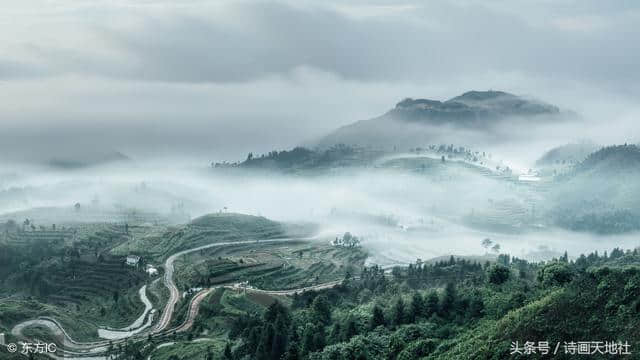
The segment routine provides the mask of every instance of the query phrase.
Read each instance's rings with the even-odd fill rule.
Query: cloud
[[[615,4],[599,2],[548,1],[534,6],[522,1],[445,1],[423,2],[359,1],[337,2],[289,1],[183,1],[149,0],[137,2],[96,0],[92,1],[59,0],[30,2],[8,1],[0,18],[0,114],[0,148],[16,153],[24,143],[40,154],[60,143],[86,143],[150,154],[184,151],[217,160],[240,157],[247,152],[290,147],[351,122],[380,115],[404,97],[449,98],[469,89],[499,89],[528,95],[580,112],[588,118],[623,118],[624,129],[636,129],[632,120],[638,112],[634,102],[640,91],[640,73],[636,71],[640,49],[631,39],[638,38],[639,6],[633,3]],[[607,140],[614,141],[632,133],[611,135],[616,129],[610,128]]]
[[[103,5],[71,10],[62,18],[56,41],[39,44],[37,31],[24,40],[32,44],[32,53],[55,73],[74,73],[148,81],[185,82],[242,82],[276,74],[286,74],[299,67],[309,67],[359,81],[443,81],[453,74],[473,75],[483,71],[519,71],[542,76],[609,82],[608,86],[632,86],[640,80],[633,69],[640,55],[640,49],[624,41],[640,34],[637,28],[638,10],[628,9],[600,14],[601,7],[582,8],[580,14],[565,14],[563,3],[545,5],[546,13],[530,10],[524,3],[516,2],[525,11],[513,12],[513,5],[496,6],[475,2],[453,2],[440,1],[431,3],[373,4],[352,3],[334,4],[271,2],[224,2],[215,6],[207,2],[188,2],[178,7],[165,2],[147,2],[145,6],[131,7]],[[80,15],[96,20],[90,23],[76,20]]]

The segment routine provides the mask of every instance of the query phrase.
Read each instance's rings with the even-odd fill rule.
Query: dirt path
[[[222,242],[210,244],[179,252],[169,257],[165,262],[165,269],[164,280],[165,286],[170,290],[170,296],[163,310],[159,320],[152,332],[153,333],[158,333],[166,329],[170,322],[176,305],[179,300],[180,294],[173,279],[174,271],[174,263],[176,259],[187,254],[210,248],[223,246],[236,245],[255,243],[261,244],[265,243],[282,242],[297,240],[293,238],[281,238],[283,239],[255,240],[228,242]]]
[[[297,289],[279,290],[264,290],[252,288],[245,288],[237,284],[231,285],[221,285],[205,289],[197,293],[190,301],[186,318],[183,323],[174,328],[168,329],[180,295],[173,278],[174,272],[174,263],[176,259],[187,254],[205,249],[222,246],[229,246],[253,243],[257,244],[292,241],[302,239],[285,238],[281,239],[256,240],[214,243],[182,251],[170,256],[165,262],[164,284],[170,291],[170,296],[155,327],[150,331],[143,331],[152,325],[153,316],[149,316],[147,323],[135,330],[126,332],[126,336],[116,339],[91,342],[78,342],[72,339],[64,329],[55,319],[42,317],[37,319],[25,321],[15,326],[12,330],[13,336],[24,337],[22,333],[25,328],[33,326],[45,327],[55,335],[63,339],[63,343],[59,348],[59,352],[63,354],[65,359],[72,359],[79,360],[87,358],[94,360],[107,359],[102,354],[107,352],[109,345],[116,345],[129,339],[142,339],[146,336],[188,331],[192,326],[198,314],[201,303],[212,291],[218,288],[225,288],[250,292],[258,292],[266,294],[286,296],[308,291],[332,288],[342,283],[342,281],[335,281]],[[147,299],[145,303],[145,314],[151,304]],[[146,286],[140,290],[141,296],[146,290]],[[139,325],[139,318],[131,325]],[[53,355],[51,357],[56,359],[61,357]]]
[[[113,340],[127,338],[139,333],[150,326],[153,321],[153,316],[148,316],[153,309],[153,306],[147,296],[146,293],[147,286],[145,284],[139,291],[139,296],[145,307],[143,312],[133,323],[126,327],[120,329],[98,328],[98,336],[104,339]]]

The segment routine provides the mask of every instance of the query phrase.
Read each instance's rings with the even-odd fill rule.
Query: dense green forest
[[[235,316],[227,322],[226,344],[203,355],[203,359],[393,359],[514,359],[537,358],[546,352],[559,359],[574,358],[578,343],[584,343],[595,358],[607,358],[604,351],[629,351],[634,356],[640,341],[640,255],[637,250],[625,251],[616,248],[611,253],[582,255],[570,261],[568,255],[543,263],[532,263],[502,254],[495,263],[478,264],[467,260],[452,258],[432,264],[415,264],[386,271],[376,266],[363,268],[360,274],[349,275],[343,285],[326,291],[310,292],[294,296],[290,303],[275,302],[259,311],[251,311]],[[213,305],[204,308],[197,325],[183,340],[195,339],[199,334],[219,330],[208,327],[207,317],[219,311]],[[145,355],[140,346],[130,346],[125,358],[138,358]],[[529,355],[524,349],[524,343],[529,344]],[[173,354],[171,359],[188,359]]]

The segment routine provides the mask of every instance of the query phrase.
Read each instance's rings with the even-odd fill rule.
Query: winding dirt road
[[[107,340],[92,342],[79,342],[72,339],[59,322],[54,319],[45,317],[25,321],[15,326],[11,331],[14,336],[24,338],[23,331],[26,327],[38,326],[47,328],[53,334],[63,339],[63,343],[58,347],[58,354],[63,354],[65,359],[85,359],[89,357],[93,360],[107,359],[104,355],[110,347],[131,339],[143,339],[147,336],[158,336],[175,332],[184,332],[191,328],[198,314],[201,303],[212,291],[218,288],[224,288],[247,291],[279,296],[287,296],[308,291],[332,288],[342,283],[340,280],[297,289],[279,290],[265,290],[240,287],[236,285],[221,285],[205,289],[197,293],[190,301],[186,318],[183,323],[171,329],[167,329],[174,314],[176,305],[180,297],[180,293],[174,282],[174,263],[176,259],[187,254],[214,247],[248,244],[259,244],[291,241],[302,239],[290,238],[282,238],[280,239],[253,240],[230,242],[218,242],[182,251],[172,255],[165,261],[164,285],[170,290],[170,296],[164,308],[157,324],[149,331],[133,333],[127,337],[114,340]],[[59,359],[58,355],[49,354],[52,358]]]
[[[256,244],[291,241],[294,240],[298,240],[300,239],[288,238],[280,238],[282,239],[255,240],[228,242],[222,242],[210,244],[182,251],[172,255],[165,261],[165,269],[164,280],[165,286],[170,290],[170,297],[166,304],[158,322],[152,332],[154,334],[164,331],[170,323],[177,303],[179,301],[180,293],[175,284],[173,279],[174,271],[174,263],[176,259],[187,254],[210,248],[224,246],[248,244],[252,243]]]

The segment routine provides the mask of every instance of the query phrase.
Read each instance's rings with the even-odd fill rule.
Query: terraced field
[[[49,283],[51,288],[57,290],[48,297],[51,302],[64,305],[77,304],[88,301],[95,297],[106,299],[112,298],[115,292],[122,292],[137,286],[146,280],[146,274],[140,271],[136,271],[124,264],[125,259],[121,257],[111,257],[99,262],[73,261],[67,266],[46,276],[44,280]]]
[[[263,244],[259,247],[248,244],[211,249],[189,255],[176,263],[176,281],[179,287],[185,289],[189,287],[204,287],[224,283],[248,281],[250,286],[254,286],[261,289],[279,289],[298,288],[343,278],[347,272],[363,263],[365,258],[364,253],[350,249],[331,246],[326,242],[291,241],[284,244],[277,243]]]
[[[1,293],[12,294],[14,301],[1,304],[0,323],[8,327],[18,319],[26,319],[43,316],[58,318],[71,333],[82,327],[74,336],[79,340],[95,339],[97,326],[123,327],[131,323],[144,308],[136,293],[148,277],[143,271],[124,265],[124,256],[113,256],[109,254],[111,248],[127,240],[130,236],[122,224],[78,224],[71,227],[58,225],[56,229],[34,230],[5,232],[5,236],[12,240],[10,244],[5,244],[7,251],[11,251],[11,257],[4,259],[0,267],[4,275]]]
[[[192,335],[206,336],[208,344],[225,337],[237,315],[258,312],[277,299],[286,303],[294,292],[318,289],[334,286],[352,270],[351,266],[361,267],[366,257],[363,251],[331,246],[328,241],[293,240],[281,237],[290,230],[279,224],[260,217],[232,214],[217,214],[201,218],[181,227],[138,225],[125,228],[121,225],[89,225],[74,230],[75,241],[54,256],[48,257],[33,267],[40,272],[36,283],[45,284],[46,291],[30,301],[21,296],[19,300],[0,302],[0,330],[15,330],[15,336],[42,336],[52,332],[62,337],[76,340],[68,355],[80,355],[91,349],[106,351],[108,343],[97,338],[97,326],[120,328],[128,325],[142,314],[143,305],[138,298],[138,291],[143,283],[147,284],[150,301],[156,309],[164,307],[169,297],[166,281],[151,282],[143,271],[124,265],[124,255],[113,250],[133,245],[139,246],[151,237],[171,232],[175,236],[165,239],[173,249],[188,249],[171,254],[173,266],[169,266],[169,260],[163,262],[162,269],[173,268],[179,291],[202,285],[206,289],[177,303],[169,330],[151,334],[163,340],[172,339],[175,333],[186,348],[193,349]],[[202,321],[218,323],[219,327],[206,326],[209,329],[227,329],[218,334],[202,331]],[[248,288],[229,284],[247,280]],[[164,256],[165,250],[154,254],[158,260]],[[139,334],[138,339],[147,339],[147,334]]]
[[[48,230],[30,231],[6,232],[3,237],[5,241],[8,245],[19,246],[29,246],[34,244],[51,243],[57,243],[62,244],[70,242],[75,237],[75,231],[68,229],[63,230]]]
[[[216,242],[225,242],[237,240],[268,239],[287,237],[288,229],[281,224],[262,217],[229,213],[217,213],[198,218],[183,226],[158,226],[146,229],[141,234],[132,236],[130,240],[120,245],[113,250],[114,254],[123,255],[134,253],[159,261],[178,251]]]

